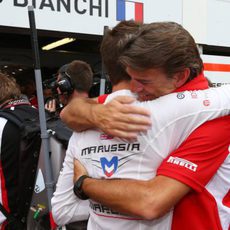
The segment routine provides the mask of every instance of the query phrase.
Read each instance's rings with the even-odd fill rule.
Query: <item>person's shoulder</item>
[[[113,92],[106,97],[105,103],[106,103],[114,99],[119,96],[128,96],[136,98],[137,96],[137,95],[132,93],[130,90],[126,89],[121,89],[123,90],[118,90]]]
[[[38,116],[39,112],[37,108],[36,108],[32,105],[22,105],[18,106],[15,106],[15,112],[20,113],[24,114],[22,113],[30,114],[32,116]]]

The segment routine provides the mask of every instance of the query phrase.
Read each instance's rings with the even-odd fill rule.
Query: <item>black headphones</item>
[[[65,71],[66,72],[61,72],[59,73],[61,77],[60,78],[57,83],[57,85],[62,94],[72,95],[71,94],[73,93],[74,89],[74,88],[73,84],[71,80],[71,76]]]

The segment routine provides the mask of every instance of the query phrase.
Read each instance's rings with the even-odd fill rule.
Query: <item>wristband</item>
[[[84,179],[89,178],[90,178],[90,177],[86,175],[81,175],[83,176],[80,176],[76,182],[74,184],[73,190],[75,195],[80,199],[82,200],[86,200],[90,198],[84,193],[84,191],[82,189],[82,184],[83,186]]]

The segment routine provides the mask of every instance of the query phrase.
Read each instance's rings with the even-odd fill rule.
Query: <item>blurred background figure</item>
[[[26,220],[32,196],[32,189],[34,185],[38,156],[38,151],[40,148],[40,135],[38,135],[38,142],[34,143],[30,142],[28,146],[22,147],[22,132],[25,122],[31,121],[31,126],[38,117],[38,110],[31,106],[28,100],[21,97],[21,92],[19,87],[16,83],[15,79],[1,73],[0,74],[0,153],[0,185],[0,192],[1,208],[6,210],[11,217],[6,219],[7,215],[3,215],[2,209],[0,213],[0,229],[19,230],[26,229]]]
[[[89,64],[83,61],[75,60],[70,63],[63,65],[58,71],[54,78],[47,80],[43,82],[44,88],[52,94],[52,97],[48,97],[48,98],[45,102],[45,109],[51,113],[55,113],[59,114],[60,110],[74,97],[88,97],[88,93],[93,83],[93,73],[91,68]]]
[[[38,101],[37,97],[35,79],[34,74],[34,70],[32,69],[28,69],[18,74],[17,78],[17,82],[20,87],[20,88],[23,98],[28,100],[31,104],[33,106],[36,108],[38,108]]]

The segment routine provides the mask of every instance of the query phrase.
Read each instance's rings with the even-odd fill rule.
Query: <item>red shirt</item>
[[[230,228],[230,153],[230,145],[230,116],[216,119],[205,123],[195,130],[181,145],[178,149],[173,152],[166,158],[158,169],[157,175],[163,175],[177,180],[191,187],[193,190],[188,194],[176,205],[174,209],[171,230],[180,230],[184,229],[189,230],[226,230]],[[187,90],[204,89],[208,87],[207,81],[202,74],[184,86],[177,90],[177,92]]]

